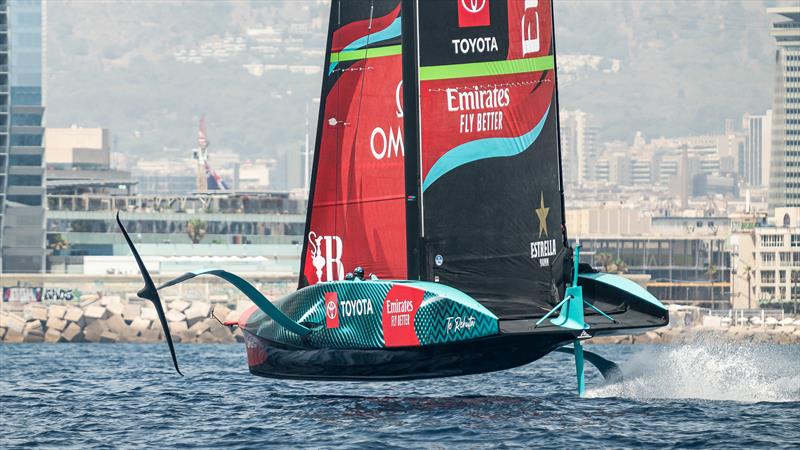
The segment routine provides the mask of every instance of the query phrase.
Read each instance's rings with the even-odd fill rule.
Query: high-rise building
[[[560,113],[560,130],[562,153],[564,160],[563,170],[565,181],[572,184],[580,184],[585,181],[594,180],[595,175],[593,170],[597,155],[597,128],[592,122],[592,116],[580,110],[569,111],[565,110]]]
[[[774,22],[770,33],[776,40],[777,46],[772,125],[772,141],[769,188],[769,208],[771,212],[778,207],[789,207],[800,206],[800,6],[781,6],[767,9],[767,12],[782,16],[779,21]]]
[[[43,57],[42,23],[43,17],[42,3],[38,0],[0,0],[0,93],[0,159],[2,194],[0,198],[0,208],[2,215],[0,225],[0,270],[5,273],[18,272],[32,273],[44,271],[45,266],[45,232],[44,183],[45,177],[43,139],[42,65]]]
[[[750,186],[769,186],[769,176],[771,155],[772,127],[772,111],[768,110],[765,115],[750,115],[747,120],[747,134],[744,152],[744,177]]]

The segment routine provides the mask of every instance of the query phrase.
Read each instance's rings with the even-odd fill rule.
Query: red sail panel
[[[552,16],[550,0],[455,0],[419,3],[419,66],[422,224],[426,247],[424,257],[429,277],[473,295],[500,317],[536,316],[551,304],[563,287],[562,262],[564,243],[560,173]]]
[[[357,266],[382,278],[405,278],[407,274],[405,211],[404,159],[401,93],[402,67],[399,43],[400,10],[399,1],[375,1],[333,3],[331,25],[333,29],[332,46],[326,66],[311,196],[301,271],[301,286],[326,281],[340,280]]]

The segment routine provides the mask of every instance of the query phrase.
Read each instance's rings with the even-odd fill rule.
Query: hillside
[[[319,93],[320,73],[313,70],[321,66],[328,6],[322,1],[271,1],[209,2],[184,1],[134,2],[47,1],[47,119],[50,126],[102,126],[112,129],[115,150],[144,156],[156,154],[166,148],[192,148],[198,116],[206,113],[210,140],[215,148],[230,148],[247,155],[275,157],[301,144],[306,103]],[[594,114],[601,128],[601,139],[630,139],[638,129],[648,136],[671,136],[722,131],[724,119],[739,119],[744,112],[763,112],[771,104],[774,46],[768,34],[770,19],[764,9],[773,2],[757,1],[713,2],[657,1],[659,2],[585,1],[556,2],[556,14],[562,108],[586,110]],[[285,64],[300,67],[294,72],[278,66]]]

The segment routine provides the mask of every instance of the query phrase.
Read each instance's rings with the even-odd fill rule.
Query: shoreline
[[[157,343],[165,340],[155,310],[151,303],[135,298],[124,300],[118,296],[102,296],[91,294],[81,296],[80,301],[46,304],[38,303],[16,304],[5,303],[0,314],[0,343]],[[726,327],[717,320],[691,320],[692,325],[670,326],[636,335],[602,336],[584,341],[588,345],[617,344],[660,344],[689,343],[713,336],[717,340],[779,344],[800,344],[800,321],[789,319],[785,324],[735,325]],[[242,332],[238,327],[225,326],[220,322],[236,322],[243,311],[251,305],[248,301],[189,302],[172,298],[165,303],[165,311],[174,343],[232,343],[245,341]],[[670,324],[685,324],[685,312],[670,310]]]

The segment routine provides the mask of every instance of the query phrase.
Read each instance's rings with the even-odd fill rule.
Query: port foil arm
[[[253,302],[262,311],[276,322],[287,330],[302,336],[310,334],[313,330],[295,321],[287,316],[262,294],[250,283],[241,277],[235,274],[222,269],[203,269],[201,270],[188,272],[159,286],[158,290],[178,284],[201,275],[211,275],[219,277],[233,285]]]
[[[128,233],[121,221],[119,211],[116,213],[116,221],[135,259],[144,282],[144,287],[137,292],[137,297],[151,301],[154,306],[163,330],[164,335],[168,344],[174,366],[177,373],[183,376],[179,368],[175,350],[170,331],[160,297],[150,275]]]

